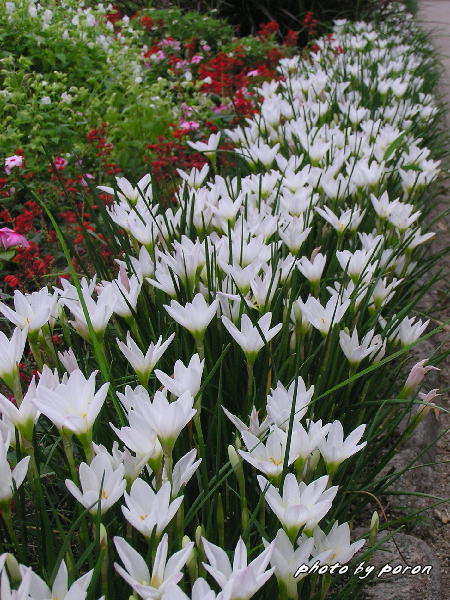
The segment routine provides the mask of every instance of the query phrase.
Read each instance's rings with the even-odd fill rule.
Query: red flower
[[[273,34],[278,31],[279,31],[279,26],[278,22],[274,21],[271,21],[265,24],[260,24],[258,32],[258,35],[262,38],[266,40]]]
[[[143,26],[146,31],[150,31],[153,27],[153,20],[151,17],[147,16],[142,16],[140,20],[140,24]]]
[[[6,282],[11,288],[15,288],[19,286],[20,283],[19,278],[13,275],[8,275],[4,277],[5,284]]]

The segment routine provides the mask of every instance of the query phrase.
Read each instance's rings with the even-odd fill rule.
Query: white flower
[[[121,463],[115,470],[108,456],[102,453],[96,455],[93,459],[90,465],[84,462],[80,464],[79,471],[80,483],[82,491],[81,492],[72,480],[66,478],[65,483],[68,490],[76,499],[80,503],[93,514],[96,514],[98,510],[98,504],[100,501],[100,511],[102,515],[116,502],[121,498],[125,490],[126,482],[124,478],[124,467]]]
[[[106,456],[111,463],[113,470],[115,470],[122,464],[124,468],[124,476],[128,483],[134,481],[140,474],[146,465],[150,457],[149,455],[138,456],[133,456],[127,448],[122,451],[119,450],[118,442],[116,441],[113,443],[111,455],[104,445],[98,445],[94,443],[92,445],[96,455],[102,454]]]
[[[383,342],[380,336],[375,336],[372,328],[362,339],[360,344],[356,327],[351,336],[350,336],[348,332],[343,330],[339,332],[339,341],[341,349],[352,366],[357,366],[364,358],[381,349]]]
[[[309,403],[314,392],[314,385],[307,389],[302,377],[298,376],[290,385],[288,390],[278,381],[276,388],[271,390],[271,392],[267,397],[267,414],[272,423],[285,430],[289,428],[290,417],[295,396],[294,421],[300,421],[306,413]]]
[[[338,490],[337,486],[327,487],[329,480],[328,476],[323,476],[307,485],[303,482],[298,483],[295,474],[288,473],[284,481],[282,494],[262,476],[256,478],[268,504],[279,520],[291,539],[296,537],[300,529],[304,527],[306,531],[311,532],[317,524],[327,513],[330,509],[334,498]]]
[[[175,515],[183,500],[183,496],[176,497],[171,503],[171,485],[168,481],[163,484],[156,494],[149,485],[143,480],[139,478],[133,482],[129,495],[126,491],[124,497],[127,506],[122,506],[122,511],[124,516],[132,526],[146,537],[151,537],[153,530],[155,529],[156,536],[159,537]]]
[[[69,350],[61,352],[58,352],[58,357],[66,371],[69,373],[73,372],[75,370],[79,369],[79,366],[76,357],[72,348],[69,348]]]
[[[304,276],[308,280],[313,283],[316,283],[320,281],[326,262],[326,257],[320,253],[317,254],[309,260],[303,255],[299,260],[297,266],[300,271]]]
[[[114,567],[121,577],[143,598],[157,600],[162,598],[172,585],[179,589],[176,585],[182,578],[182,569],[192,554],[194,543],[190,542],[186,547],[174,554],[167,560],[168,550],[168,535],[164,534],[157,548],[151,575],[146,562],[136,550],[121,537],[114,537],[114,544],[125,568],[114,562]]]
[[[37,408],[54,423],[58,429],[67,431],[79,436],[90,432],[95,421],[104,403],[110,383],[105,384],[95,393],[95,379],[97,371],[93,372],[87,380],[79,369],[70,373],[67,379],[61,382],[53,389],[39,385],[37,398],[33,400]]]
[[[292,544],[284,530],[280,529],[277,534],[273,543],[274,545],[270,563],[275,570],[274,572],[280,588],[287,590],[287,598],[294,600],[298,600],[298,584],[302,576],[296,576],[297,568],[304,564],[312,565],[320,557],[315,556],[311,561],[310,557],[314,550],[314,539],[311,537],[304,540],[300,537],[297,548]],[[268,542],[263,540],[264,546],[268,548]]]
[[[14,291],[14,310],[13,310],[0,301],[0,312],[15,325],[21,329],[28,328],[28,333],[31,335],[39,331],[52,317],[54,318],[57,305],[58,292],[50,294],[47,288],[42,288],[41,290],[30,294],[24,294],[18,290]]]
[[[340,234],[344,232],[347,228],[351,231],[356,231],[360,224],[365,213],[365,208],[362,212],[359,208],[354,208],[348,209],[342,212],[338,218],[326,205],[324,208],[316,207],[315,209],[326,221],[330,223],[335,230]]]
[[[151,198],[152,193],[151,180],[151,174],[147,174],[143,177],[142,177],[135,188],[125,177],[116,177],[116,182],[120,191],[117,191],[117,197],[124,202],[128,202],[132,205],[135,205],[140,198],[147,200]],[[113,196],[115,195],[115,191],[113,188],[105,186],[98,186],[99,189]]]
[[[350,529],[348,523],[343,523],[340,526],[336,520],[327,536],[318,526],[313,531],[314,547],[316,552],[325,553],[329,553],[328,557],[321,560],[322,564],[332,564],[337,563],[344,564],[350,561],[353,556],[360,550],[365,543],[364,539],[350,544]]]
[[[7,419],[17,428],[24,438],[31,442],[32,434],[34,426],[40,414],[32,400],[36,397],[36,382],[34,376],[30,383],[27,391],[19,407],[0,393],[0,411],[2,415],[6,415]]]
[[[219,302],[217,298],[208,306],[203,295],[199,293],[193,298],[192,303],[187,303],[184,307],[174,300],[172,300],[170,306],[164,305],[165,309],[174,320],[185,328],[197,339],[202,339],[209,324],[216,314]]]
[[[0,333],[0,346],[1,350],[0,357],[0,378],[4,380],[9,387],[18,371],[18,363],[21,362],[26,341],[27,333],[26,329],[22,330],[16,327],[10,340],[1,330]]]
[[[312,296],[309,296],[306,302],[301,307],[302,316],[308,320],[311,325],[320,331],[323,335],[327,335],[331,327],[341,321],[350,304],[350,299],[342,302],[337,294],[333,294],[324,308],[319,300]]]
[[[249,418],[249,426],[245,425],[238,417],[229,412],[226,408],[222,406],[223,410],[232,423],[233,423],[240,433],[247,431],[258,437],[262,435],[269,429],[270,425],[270,419],[266,416],[263,421],[259,422],[259,416],[258,412],[255,407],[253,407]]]
[[[234,555],[233,565],[231,565],[229,558],[224,550],[202,538],[204,550],[209,563],[202,563],[206,570],[211,574],[222,589],[227,590],[230,600],[248,600],[254,596],[258,591],[268,580],[272,576],[274,569],[267,569],[273,550],[273,543],[268,546],[262,553],[249,564],[247,564],[247,549],[241,537],[237,544]]]
[[[195,460],[197,453],[196,449],[192,449],[179,460],[174,466],[172,474],[172,497],[176,497],[182,488],[188,483],[200,464],[202,459]]]
[[[29,597],[35,600],[85,600],[88,588],[92,578],[93,569],[72,583],[70,588],[68,582],[68,572],[66,564],[64,560],[62,560],[51,589],[40,577],[33,572],[31,576],[31,585],[32,595]],[[20,571],[23,578],[27,570],[24,565],[20,565]]]
[[[247,314],[243,314],[241,320],[241,329],[239,330],[227,317],[223,316],[221,318],[225,327],[242,349],[248,361],[253,363],[259,351],[282,329],[282,324],[275,325],[273,328],[270,328],[272,313],[268,312],[263,315],[258,321],[259,329],[253,325]],[[263,336],[262,338],[259,330],[261,330]]]
[[[155,345],[151,343],[147,350],[145,356],[139,348],[131,336],[128,330],[126,340],[126,344],[115,338],[119,348],[134,370],[137,374],[142,384],[146,385],[149,377],[155,366],[176,335],[172,334],[163,344],[161,335]]]
[[[122,442],[132,451],[136,453],[137,458],[144,459],[149,462],[150,466],[156,470],[160,465],[162,454],[162,448],[155,431],[151,428],[146,420],[142,418],[141,414],[135,410],[130,410],[128,416],[129,426],[125,426],[120,429],[111,424],[110,425],[113,430]]]
[[[164,387],[175,396],[180,397],[184,392],[189,392],[194,398],[200,389],[202,376],[205,360],[200,360],[199,354],[195,353],[191,358],[186,367],[180,359],[175,362],[173,376],[171,377],[159,369],[155,369],[156,376]]]
[[[419,319],[405,317],[401,322],[398,329],[398,338],[403,346],[407,346],[417,341],[426,329],[429,323],[429,320],[423,322]]]
[[[115,308],[116,297],[110,286],[102,291],[98,297],[97,301],[94,300],[88,290],[82,288],[82,292],[88,315],[95,333],[102,336],[113,313]],[[77,296],[76,290],[74,295],[62,298],[60,302],[67,306],[75,319],[71,323],[79,334],[86,339],[90,340],[90,335],[89,328],[86,316],[84,312],[83,306]]]
[[[215,154],[219,144],[221,134],[220,132],[215,134],[211,134],[207,142],[208,143],[200,142],[195,142],[189,141],[187,142],[190,147],[199,152],[210,154]]]
[[[7,459],[7,455],[10,443],[10,438],[8,434],[5,440],[0,432],[0,504],[10,501],[13,495],[14,490],[14,486],[18,489],[23,482],[27,473],[30,457],[29,455],[16,464],[15,468],[12,471]]]
[[[364,249],[351,252],[349,250],[337,251],[336,256],[343,271],[347,273],[355,282],[364,272],[365,276],[373,271],[373,267],[369,265],[372,258],[372,253]]]
[[[282,474],[286,450],[287,438],[287,433],[275,426],[273,426],[267,438],[264,442],[260,440],[254,435],[244,430],[241,435],[247,450],[247,451],[238,450],[239,454],[248,462],[266,475],[271,478],[276,478]],[[296,460],[297,456],[292,451],[292,446],[291,444],[288,461],[288,466]]]
[[[344,439],[344,433],[341,421],[335,420],[331,425],[328,433],[326,439],[319,444],[319,450],[331,475],[342,462],[356,453],[366,446],[367,442],[364,442],[358,445],[358,443],[364,433],[366,425],[362,424],[354,430]]]
[[[197,412],[193,407],[193,398],[189,392],[185,392],[173,402],[169,402],[165,394],[157,390],[152,402],[145,405],[140,405],[136,407],[136,411],[142,416],[156,433],[161,444],[166,450],[171,450],[183,428],[185,427]]]

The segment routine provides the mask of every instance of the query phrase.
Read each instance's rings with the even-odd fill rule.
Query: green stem
[[[75,484],[78,484],[78,475],[74,458],[73,450],[72,437],[70,433],[70,435],[63,433],[61,433],[63,444],[64,451],[70,468],[71,477]]]
[[[19,546],[17,538],[12,522],[11,513],[11,509],[9,501],[5,501],[0,503],[0,507],[2,516],[4,522],[9,536],[13,545],[15,554],[18,554]]]
[[[28,341],[35,361],[38,369],[39,371],[43,371],[42,370],[44,363],[40,346],[38,340],[33,336],[29,336]]]

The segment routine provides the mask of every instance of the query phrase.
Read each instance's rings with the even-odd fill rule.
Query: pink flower
[[[60,157],[56,157],[54,161],[54,165],[57,170],[63,170],[66,166],[68,163],[68,161],[62,157],[58,156]]]
[[[195,121],[190,121],[182,120],[180,123],[180,128],[183,130],[189,131],[191,130],[195,130],[199,128],[199,123]]]
[[[8,175],[11,173],[11,169],[15,167],[22,167],[24,164],[24,157],[19,155],[12,155],[14,156],[7,157],[4,162],[5,170],[6,174]]]
[[[0,248],[6,249],[11,247],[18,246],[22,246],[28,249],[29,244],[26,238],[22,235],[16,232],[12,229],[5,227],[0,229]]]
[[[404,387],[404,390],[409,393],[413,391],[419,386],[423,379],[426,373],[431,370],[439,370],[438,368],[430,365],[428,366],[424,366],[428,359],[423,359],[414,365],[411,370]]]
[[[204,44],[202,47],[202,49],[206,52],[210,51],[211,49],[211,48],[208,44]]]
[[[203,57],[200,55],[196,55],[192,57],[191,62],[193,64],[197,64],[203,60]]]
[[[88,173],[86,173],[83,178],[83,175],[80,180],[80,184],[85,187],[89,186],[88,185],[88,181],[87,183],[86,179],[93,179],[94,177],[92,174]]]
[[[259,74],[259,70],[257,69],[253,70],[252,70],[247,73],[247,76],[251,77],[258,76]]]

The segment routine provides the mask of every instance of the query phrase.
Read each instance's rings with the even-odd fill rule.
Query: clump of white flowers
[[[1,595],[7,598],[85,598],[90,584],[111,598],[130,594],[164,600],[244,600],[273,597],[298,599],[303,576],[301,565],[347,563],[366,542],[352,541],[349,524],[338,522],[332,506],[355,461],[364,470],[365,455],[395,409],[383,406],[381,416],[370,411],[378,387],[370,377],[400,347],[404,353],[422,337],[429,323],[402,310],[402,292],[416,269],[417,250],[433,236],[421,231],[420,195],[436,180],[439,168],[419,136],[437,111],[417,72],[422,63],[396,25],[337,22],[332,37],[320,38],[308,61],[298,57],[279,61],[279,80],[261,85],[259,112],[238,127],[189,144],[208,158],[210,166],[183,172],[173,205],[165,209],[154,196],[150,173],[134,185],[121,176],[114,187],[99,186],[114,197],[106,212],[119,242],[126,235],[128,249],[111,281],[83,278],[77,286],[63,280],[61,289],[14,295],[14,309],[0,302],[0,311],[15,327],[12,335],[1,334],[0,375],[15,397],[0,396],[0,505],[12,547],[18,549],[11,512],[12,500],[28,486],[39,503],[47,501],[41,487],[52,477],[67,494],[61,511],[65,521],[83,522],[76,537],[84,552],[90,543],[99,560],[78,579],[78,556],[68,546],[45,581],[6,554],[0,556]],[[222,135],[233,143],[242,176],[223,176],[217,166]],[[18,371],[27,343],[43,362],[24,395]],[[415,365],[398,399],[411,398],[432,366]],[[51,28],[52,14],[30,1],[30,14]],[[92,12],[82,5],[71,20],[95,28]],[[67,348],[57,353],[48,341],[56,327],[63,333]],[[323,599],[329,585],[311,580],[311,586]],[[38,435],[53,442],[43,450],[35,442]],[[420,396],[426,405],[438,392]],[[183,578],[187,570],[192,591]]]

